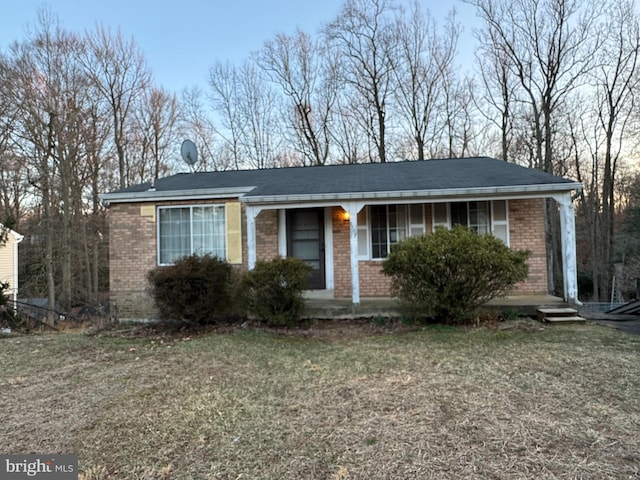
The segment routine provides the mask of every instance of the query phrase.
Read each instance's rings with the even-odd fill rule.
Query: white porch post
[[[278,209],[278,255],[282,257],[286,257],[288,252],[287,251],[287,243],[286,220],[286,209]]]
[[[255,220],[260,211],[259,207],[247,206],[246,209],[247,233],[248,262],[249,271],[255,269],[256,259],[256,227]]]
[[[354,202],[350,202],[341,206],[349,214],[350,230],[350,259],[352,288],[352,303],[359,306],[360,300],[359,277],[358,250],[358,229],[357,218],[359,211],[365,206],[361,203]]]
[[[561,243],[562,248],[563,268],[564,301],[579,304],[578,296],[577,281],[576,248],[575,217],[571,192],[568,192],[563,194],[555,196],[555,200],[559,203],[560,209]]]

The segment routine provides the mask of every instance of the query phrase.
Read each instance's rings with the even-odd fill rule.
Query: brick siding
[[[546,294],[547,288],[546,250],[544,236],[544,201],[540,199],[509,200],[509,218],[510,244],[511,248],[521,250],[528,250],[532,253],[529,262],[529,274],[526,281],[518,284],[514,290],[513,294]],[[349,245],[349,223],[341,220],[341,208],[334,208],[332,217],[333,221],[334,265],[335,287],[334,294],[336,298],[351,298],[351,279]],[[360,287],[360,297],[383,297],[389,295],[391,285],[390,279],[381,272],[382,261],[377,260],[359,261]],[[426,233],[432,232],[432,210],[427,203],[425,210]]]
[[[148,294],[147,272],[157,266],[157,227],[155,219],[157,206],[220,204],[237,201],[236,198],[207,201],[164,202],[155,204],[147,203],[114,203],[108,209],[109,231],[109,255],[110,299],[112,314],[120,320],[150,320],[159,318],[153,301]],[[246,234],[244,230],[244,208],[243,210],[243,244],[246,245]],[[243,265],[246,265],[246,247],[243,246]],[[141,210],[142,206],[148,207],[153,216]]]
[[[544,218],[544,199],[525,199],[509,201],[509,224],[510,248],[517,250],[529,250],[531,255],[528,261],[529,267],[529,274],[526,281],[518,284],[514,290],[515,294],[548,294],[546,252]]]
[[[278,210],[262,210],[256,218],[256,259],[259,261],[268,261],[278,256]],[[246,246],[246,232],[243,230],[243,238]],[[247,266],[246,257],[243,257],[244,263]]]
[[[118,319],[150,319],[157,318],[157,312],[147,292],[148,283],[146,277],[147,272],[155,267],[157,263],[156,232],[156,224],[153,218],[141,215],[141,204],[118,203],[111,205],[108,212],[110,237],[109,250],[110,299],[112,312]]]
[[[148,319],[157,318],[157,313],[147,291],[148,286],[146,274],[157,265],[157,227],[153,217],[142,213],[140,203],[115,203],[110,206],[108,214],[110,225],[110,291],[112,308],[119,319]],[[516,286],[515,294],[541,294],[547,292],[546,254],[544,236],[544,201],[540,199],[509,200],[509,226],[511,247],[515,249],[526,249],[532,252],[529,262],[530,270],[528,280]],[[332,222],[331,229],[333,241],[334,294],[336,298],[351,298],[351,288],[349,223],[343,220],[341,207],[333,207],[332,212]],[[263,210],[256,219],[256,260],[270,260],[278,255],[278,210]],[[381,297],[390,295],[390,279],[381,273],[382,262],[375,260],[359,261],[360,287],[360,297]],[[248,256],[247,245],[246,214],[243,206],[242,211],[243,263],[236,268],[246,269]],[[216,199],[215,201],[167,202],[157,205],[186,205],[214,203],[219,204],[238,199]],[[425,209],[426,232],[431,232],[431,209],[428,204]]]

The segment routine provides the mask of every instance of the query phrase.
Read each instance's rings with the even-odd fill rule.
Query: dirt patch
[[[409,323],[400,319],[378,318],[356,318],[352,319],[314,319],[306,320],[296,327],[274,327],[258,321],[231,322],[212,325],[183,328],[151,324],[137,324],[123,325],[115,324],[87,325],[81,331],[88,335],[134,338],[179,338],[187,336],[194,338],[215,334],[230,334],[246,331],[252,331],[275,334],[288,337],[339,339],[357,338],[392,333],[399,333],[415,331],[425,326],[420,323]]]

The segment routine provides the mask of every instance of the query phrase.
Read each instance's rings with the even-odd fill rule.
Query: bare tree
[[[54,250],[58,247],[56,227],[58,224],[57,206],[62,203],[55,184],[59,174],[60,158],[56,158],[58,154],[58,135],[60,127],[57,117],[65,105],[63,94],[65,87],[62,76],[62,70],[69,57],[68,47],[75,40],[62,31],[57,19],[48,10],[41,10],[38,15],[37,32],[27,41],[13,44],[11,48],[12,58],[12,98],[20,113],[20,122],[15,133],[19,140],[19,148],[32,159],[29,165],[29,180],[32,187],[32,192],[39,200],[42,207],[40,215],[42,228],[39,236],[44,242],[43,266],[49,307],[54,308],[56,300],[56,290],[54,256]]]
[[[590,87],[586,101],[591,107],[590,111],[583,114],[581,125],[582,138],[588,149],[588,156],[583,162],[587,168],[578,168],[579,177],[586,187],[579,198],[591,231],[589,238],[590,262],[594,299],[607,299],[611,281],[617,216],[616,207],[620,200],[617,176],[624,153],[624,148],[637,106],[636,90],[640,81],[638,69],[638,57],[640,50],[640,26],[633,2],[621,1],[615,3],[605,21],[603,30],[605,34],[603,46],[598,55],[598,66],[592,73]]]
[[[397,54],[390,58],[396,86],[395,95],[403,125],[408,129],[415,144],[415,158],[422,160],[426,158],[427,152],[431,153],[435,151],[442,127],[442,113],[446,103],[445,93],[450,86],[444,84],[453,80],[451,73],[459,36],[459,27],[455,19],[455,13],[451,12],[442,32],[438,32],[434,19],[427,13],[423,13],[418,3],[414,2],[408,16],[403,9],[396,21],[395,29],[398,45]]]
[[[132,124],[130,138],[132,138],[131,173],[130,177],[132,181],[140,183],[153,179],[157,179],[162,175],[166,175],[171,169],[171,156],[175,156],[179,146],[179,140],[177,136],[179,109],[177,97],[160,88],[151,87],[146,89],[133,110],[135,120]]]
[[[492,45],[484,45],[498,56],[517,78],[522,95],[519,100],[526,103],[531,110],[536,144],[536,167],[545,171],[553,173],[553,133],[555,126],[555,113],[569,93],[587,81],[587,75],[594,67],[593,59],[601,41],[600,32],[596,23],[601,11],[595,1],[583,2],[575,0],[464,0],[475,7],[479,16],[485,25],[485,32]]]
[[[104,232],[104,213],[98,201],[98,193],[114,186],[109,179],[109,151],[105,145],[107,124],[100,100],[83,65],[77,61],[84,53],[84,38],[63,29],[56,17],[44,8],[40,13],[33,33],[24,41],[12,45],[7,63],[9,71],[7,78],[9,98],[17,113],[11,132],[11,164],[17,178],[27,178],[30,211],[22,223],[22,230],[33,240],[25,243],[21,253],[25,270],[23,286],[37,295],[45,291],[51,308],[57,301],[66,307],[79,300],[97,299],[100,265],[100,229]]]
[[[583,2],[575,0],[464,0],[475,7],[493,44],[491,48],[498,56],[507,60],[506,64],[518,81],[519,96],[518,100],[526,104],[533,126],[535,167],[553,174],[556,170],[554,159],[554,131],[558,123],[558,112],[570,93],[587,82],[587,74],[595,68],[594,58],[602,40],[597,23],[601,12],[601,5],[593,1]],[[549,291],[555,290],[555,279],[559,278],[561,261],[557,230],[557,211],[551,202],[547,202],[545,226],[548,257]]]
[[[223,128],[217,132],[230,147],[236,167],[245,166],[253,168],[266,168],[279,166],[281,135],[281,127],[276,116],[279,109],[276,95],[263,80],[255,64],[248,61],[239,69],[229,64],[217,63],[210,72],[209,82],[211,90],[212,109],[220,116]]]
[[[242,161],[241,140],[244,129],[244,117],[241,113],[240,85],[242,81],[241,73],[237,68],[229,63],[216,62],[210,71],[209,78],[209,85],[211,89],[209,96],[212,104],[212,109],[219,117],[223,127],[217,130],[223,140],[229,146],[235,169],[239,168]]]
[[[242,76],[243,80],[240,86],[241,98],[241,111],[243,130],[243,146],[252,167],[259,168],[270,168],[279,166],[280,148],[282,142],[281,137],[282,129],[276,112],[279,111],[277,95],[264,81],[254,64],[246,62],[242,69]]]
[[[195,87],[182,92],[182,103],[181,130],[186,137],[194,141],[198,149],[199,155],[199,163],[193,167],[197,170],[227,170],[233,168],[238,168],[238,157],[229,149],[223,150],[229,144],[217,141],[217,135],[215,124],[211,119],[211,115],[206,111],[203,98],[203,91]]]
[[[371,154],[366,142],[367,136],[363,131],[356,114],[357,109],[354,105],[349,103],[349,97],[345,96],[339,96],[337,105],[334,110],[333,115],[331,134],[337,153],[338,163],[352,164],[357,163],[362,163],[371,159]]]
[[[20,154],[16,147],[15,131],[19,122],[19,111],[13,97],[12,87],[17,79],[12,77],[13,73],[8,60],[4,55],[0,55],[0,219],[13,219],[17,228],[22,214],[22,207],[26,194],[26,158]]]
[[[482,101],[488,108],[478,108],[484,115],[485,119],[492,123],[499,130],[500,144],[500,158],[506,161],[510,161],[510,149],[514,142],[514,138],[516,102],[517,80],[507,52],[502,48],[494,30],[478,30],[477,37],[480,43],[479,49],[476,53],[476,57],[479,68],[479,75],[483,88],[482,98],[475,101]]]
[[[360,99],[361,108],[354,112],[359,114],[361,123],[376,148],[376,157],[371,159],[383,162],[387,161],[387,125],[389,121],[386,117],[389,110],[393,85],[393,64],[390,60],[396,55],[392,22],[390,18],[391,5],[385,0],[347,0],[335,20],[326,27],[325,34],[327,41],[331,43],[342,58],[342,79],[355,93]]]
[[[108,142],[110,129],[108,109],[100,100],[99,95],[90,95],[90,99],[87,103],[84,112],[83,127],[80,133],[86,156],[85,167],[87,178],[84,195],[86,199],[82,204],[84,213],[76,212],[78,216],[82,218],[82,224],[77,227],[77,231],[82,240],[82,247],[84,266],[83,270],[88,300],[94,304],[98,302],[98,296],[101,286],[101,271],[107,270],[103,264],[108,244],[104,241],[107,229],[105,210],[99,201],[99,194],[114,189],[118,184],[115,178],[116,169],[113,165],[115,158],[111,146]],[[92,84],[90,93],[95,91]]]
[[[278,34],[273,39],[266,41],[263,48],[257,55],[258,64],[272,81],[279,85],[287,99],[287,115],[293,134],[293,145],[311,165],[322,165],[327,161],[330,150],[330,124],[332,109],[335,105],[337,94],[337,82],[332,74],[335,70],[327,66],[330,60],[325,49],[307,34],[299,30],[292,36]]]
[[[126,148],[127,143],[126,132],[135,103],[141,97],[151,81],[151,76],[144,57],[133,39],[125,40],[119,30],[115,33],[104,27],[98,27],[95,32],[89,33],[87,37],[88,48],[80,59],[93,83],[110,107],[112,119],[113,139],[118,158],[119,178],[119,185],[121,189],[128,185],[128,162]]]

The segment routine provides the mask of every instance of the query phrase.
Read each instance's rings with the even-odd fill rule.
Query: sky
[[[107,1],[83,0],[2,0],[0,8],[0,51],[5,51],[13,41],[26,39],[29,28],[34,26],[38,10],[46,6],[57,16],[64,28],[79,33],[95,30],[97,25],[121,30],[125,38],[134,38],[148,62],[157,85],[178,94],[185,88],[196,86],[206,88],[208,72],[216,61],[228,61],[240,65],[251,53],[260,49],[265,41],[280,33],[293,34],[298,28],[314,36],[321,27],[334,19],[345,0],[196,0],[162,1],[154,0],[111,0]],[[473,9],[457,0],[419,0],[423,9],[428,10],[439,24],[443,23],[448,11],[455,7],[464,29],[460,42],[461,48],[469,46],[472,36]],[[397,4],[409,5],[412,0],[396,0]],[[464,56],[469,59],[471,54],[466,52]]]

